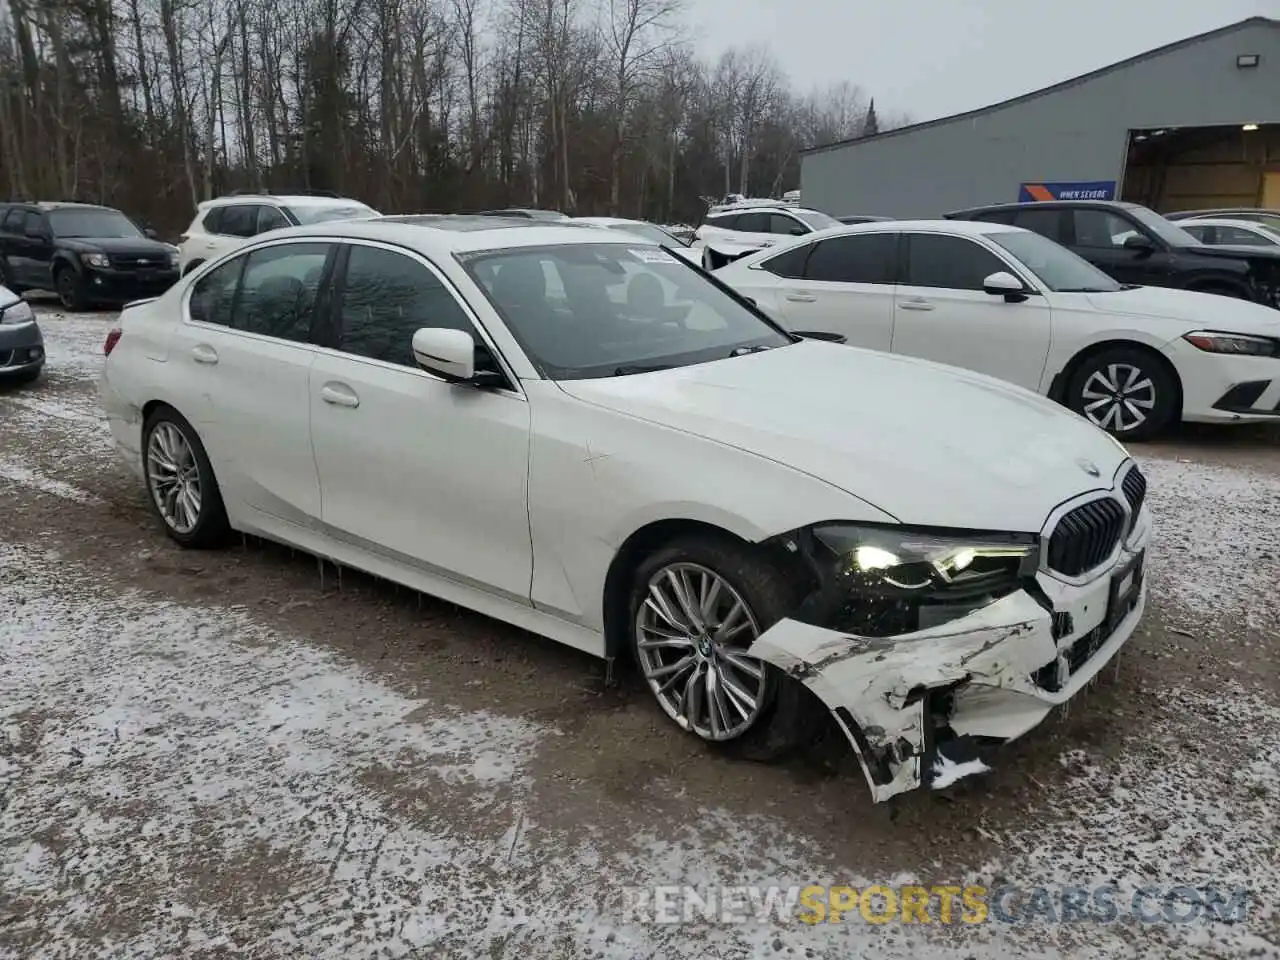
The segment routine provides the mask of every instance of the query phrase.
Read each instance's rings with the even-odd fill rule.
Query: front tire
[[[151,509],[164,525],[169,536],[185,548],[204,548],[221,545],[230,531],[225,509],[211,464],[197,433],[187,420],[170,407],[159,407],[147,418],[143,432],[144,471]]]
[[[64,266],[59,269],[54,278],[55,290],[63,307],[70,312],[80,311],[86,309],[88,304],[80,279],[73,268]]]
[[[796,599],[790,578],[750,549],[726,536],[697,535],[681,538],[656,551],[640,564],[634,576],[629,609],[630,646],[648,687],[662,709],[677,725],[701,739],[745,759],[774,761],[817,737],[821,716],[806,688],[771,665],[744,654],[758,636],[784,616]]]
[[[1072,376],[1067,393],[1067,406],[1123,442],[1145,441],[1161,433],[1179,413],[1179,392],[1176,377],[1163,361],[1150,352],[1135,348],[1119,346],[1103,350],[1085,359]]]

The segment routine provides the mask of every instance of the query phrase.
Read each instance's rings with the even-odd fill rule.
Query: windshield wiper
[[[1112,292],[1103,288],[1087,287],[1077,287],[1075,288],[1060,288],[1055,292],[1095,293]]]
[[[763,344],[748,346],[740,346],[733,349],[728,356],[732,357],[737,357],[764,351],[772,348],[771,346]]]
[[[633,365],[626,365],[617,367],[612,374],[615,376],[622,376],[660,371],[670,369],[675,365],[671,364],[656,364],[648,365],[637,364]]]

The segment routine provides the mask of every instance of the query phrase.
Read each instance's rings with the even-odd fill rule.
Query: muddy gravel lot
[[[40,307],[50,364],[33,387],[0,387],[0,957],[29,958],[735,957],[1280,956],[1280,918],[1274,890],[1280,843],[1280,430],[1192,430],[1139,449],[1158,525],[1147,617],[1120,659],[1083,698],[998,756],[993,771],[948,789],[873,806],[842,744],[829,740],[786,766],[730,762],[676,731],[633,678],[607,688],[598,662],[473,613],[253,540],[219,553],[182,552],[147,514],[143,488],[114,458],[94,387],[111,313],[66,315]],[[855,910],[839,923],[806,924],[779,914],[699,916],[675,925],[637,908],[636,888],[800,887],[831,884],[1010,887],[1012,905],[981,923],[869,923]],[[1167,909],[1159,897],[1178,888],[1249,891],[1234,915]],[[1060,910],[1063,890],[1113,888],[1119,908],[1109,923]]]

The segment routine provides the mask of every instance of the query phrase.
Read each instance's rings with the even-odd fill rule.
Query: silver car
[[[45,362],[45,354],[42,334],[31,306],[18,295],[6,287],[0,286],[0,382],[30,382],[38,378]]]

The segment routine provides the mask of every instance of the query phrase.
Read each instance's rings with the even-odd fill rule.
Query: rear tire
[[[655,551],[640,564],[633,577],[628,624],[630,647],[646,684],[663,711],[679,726],[709,744],[744,759],[766,762],[777,760],[818,738],[825,715],[809,690],[770,664],[743,655],[757,636],[786,615],[798,598],[791,578],[746,545],[724,535],[698,534],[682,537]],[[693,611],[681,603],[681,586]]]
[[[1123,442],[1141,442],[1157,436],[1179,415],[1179,386],[1177,378],[1164,361],[1151,352],[1135,347],[1117,346],[1104,349],[1086,358],[1075,370],[1067,388],[1066,403],[1070,408]]]
[[[208,548],[222,545],[231,530],[213,469],[198,434],[188,421],[172,408],[161,405],[149,415],[144,425],[142,438],[143,464],[150,507],[172,539],[187,548]]]

